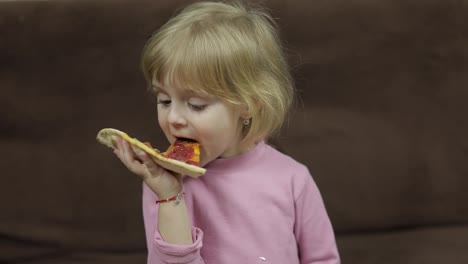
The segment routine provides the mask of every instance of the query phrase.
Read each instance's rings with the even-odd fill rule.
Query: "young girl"
[[[281,125],[291,104],[293,96],[293,86],[272,18],[263,11],[236,4],[200,2],[188,6],[164,25],[148,42],[143,53],[143,67],[146,79],[154,90],[158,105],[158,121],[169,142],[173,143],[178,138],[188,138],[201,143],[201,164],[208,172],[199,178],[184,177],[161,168],[145,153],[130,146],[120,139],[115,153],[128,169],[143,178],[143,208],[148,250],[148,263],[194,263],[221,264],[276,263],[280,264],[309,263],[340,263],[332,227],[319,192],[306,167],[268,145],[266,141]]]

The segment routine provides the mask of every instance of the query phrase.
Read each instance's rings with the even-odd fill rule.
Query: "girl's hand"
[[[157,195],[159,199],[164,199],[173,197],[182,191],[182,179],[180,174],[172,173],[156,164],[150,156],[145,152],[137,148],[133,148],[128,142],[118,137],[117,144],[117,148],[114,152],[126,167],[132,172],[139,176],[153,191]]]

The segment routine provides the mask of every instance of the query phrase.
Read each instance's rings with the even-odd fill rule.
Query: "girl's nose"
[[[183,109],[179,109],[179,107],[172,106],[168,114],[168,122],[173,126],[177,127],[184,126],[187,124],[185,116],[183,112]]]

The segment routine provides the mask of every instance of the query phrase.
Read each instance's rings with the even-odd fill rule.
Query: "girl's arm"
[[[147,153],[139,149],[133,149],[128,142],[119,138],[115,153],[121,160],[128,169],[140,177],[160,199],[164,199],[174,197],[182,191],[182,185],[181,176],[172,173],[159,166],[151,159]],[[178,244],[192,244],[191,231],[191,226],[189,221],[187,209],[183,198],[177,206],[173,201],[160,204],[158,224],[159,230],[164,240],[169,243]]]
[[[304,178],[296,183],[296,189],[299,192],[295,194],[295,206],[296,210],[295,215],[296,222],[294,230],[301,258],[300,263],[303,264],[340,264],[340,259],[335,239],[334,231],[318,188],[308,172]]]
[[[159,204],[158,225],[158,229],[164,241],[172,244],[189,245],[193,243],[192,238],[191,232],[192,228],[189,221],[188,212],[184,199],[182,198],[179,204],[176,205],[174,201],[171,201]]]
[[[158,219],[164,215],[159,213],[159,210],[164,209],[168,209],[155,204],[155,201],[159,199],[153,191],[148,187],[146,183],[143,183],[143,195],[142,199],[143,209],[143,213],[148,251],[148,264],[176,263],[199,264],[203,264],[205,260],[201,259],[200,250],[202,246],[203,233],[200,229],[191,227],[190,234],[190,238],[191,244],[180,244],[168,243],[161,233],[160,223]],[[183,200],[177,207],[186,207]],[[172,205],[167,204],[169,208]]]
[[[126,141],[119,139],[117,143],[117,148],[114,152],[129,170],[139,176],[144,181],[143,208],[148,247],[148,263],[155,264],[177,261],[175,262],[191,263],[195,264],[204,263],[200,256],[201,241],[203,235],[201,230],[192,228],[184,198],[177,204],[173,201],[156,204],[156,200],[167,199],[175,196],[182,191],[182,179],[181,175],[173,174],[157,165],[146,153],[137,149],[134,150]]]

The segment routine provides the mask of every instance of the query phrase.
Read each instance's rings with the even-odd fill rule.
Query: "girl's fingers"
[[[119,138],[117,141],[116,148],[114,151],[115,154],[129,170],[138,176],[148,184],[148,185],[154,192],[163,196],[168,196],[174,192],[174,190],[181,190],[182,175],[172,173],[160,166],[153,160],[151,156],[139,148],[133,147],[126,141]]]
[[[143,165],[145,165],[149,173],[152,177],[156,177],[161,176],[164,171],[164,169],[155,163],[151,157],[145,152],[139,149],[136,149],[136,153],[138,157],[141,161]]]
[[[121,152],[119,154],[121,159],[127,167],[130,170],[141,177],[142,179],[155,178],[161,176],[164,171],[164,169],[157,165],[147,153],[140,149],[132,146],[127,141],[120,139]]]
[[[144,173],[145,169],[140,158],[135,154],[128,142],[119,138],[117,143],[117,147],[118,147],[114,152],[118,157],[130,171],[139,175],[141,175]]]

